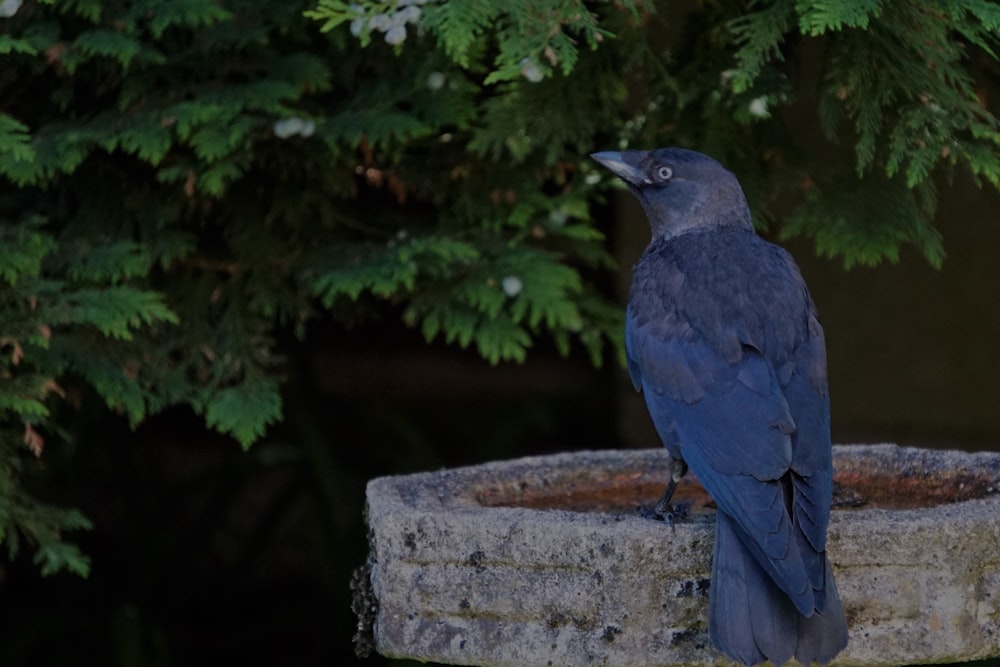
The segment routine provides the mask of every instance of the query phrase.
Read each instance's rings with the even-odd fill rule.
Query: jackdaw
[[[832,497],[832,452],[824,332],[801,274],[789,253],[755,235],[748,206],[736,177],[711,158],[690,150],[670,148],[648,151],[600,152],[591,156],[624,180],[645,209],[653,239],[635,266],[626,317],[627,366],[636,390],[641,390],[656,429],[671,457],[671,481],[657,508],[668,513],[674,486],[690,467],[718,507],[709,604],[709,633],[715,648],[747,666],[768,660],[779,666],[794,657],[803,664],[827,663],[848,643],[846,621],[826,553],[826,537]]]

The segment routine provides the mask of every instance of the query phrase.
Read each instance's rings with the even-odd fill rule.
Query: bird
[[[708,617],[709,638],[716,649],[738,663],[783,665],[793,657],[804,665],[829,663],[848,643],[847,623],[826,550],[833,486],[833,470],[825,338],[815,305],[792,255],[756,234],[747,200],[735,175],[709,156],[682,147],[598,152],[590,156],[624,181],[643,207],[651,229],[651,241],[634,266],[625,320],[626,361],[633,384],[642,393],[651,419],[670,457],[670,480],[656,510],[673,518],[670,500],[677,483],[691,469],[717,506]]]

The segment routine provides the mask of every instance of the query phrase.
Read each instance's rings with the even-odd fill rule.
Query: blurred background
[[[979,47],[999,38],[972,10],[953,13],[908,3],[862,16],[816,16],[810,3],[616,3],[553,3],[553,18],[508,14],[503,2],[217,3],[154,2],[3,2],[5,66],[0,82],[3,260],[4,392],[17,396],[28,373],[65,391],[39,390],[48,412],[4,402],[6,488],[0,506],[7,548],[14,530],[25,537],[9,561],[0,559],[0,665],[404,664],[353,655],[350,577],[365,560],[364,485],[376,477],[559,451],[659,446],[643,404],[619,363],[620,323],[632,265],[649,240],[644,216],[631,197],[588,165],[590,150],[672,144],[704,149],[732,168],[744,184],[763,235],[788,247],[801,266],[826,329],[834,440],[1000,451],[998,191],[997,125],[988,108],[998,93],[996,59]],[[31,519],[11,520],[25,497],[80,510],[94,528],[60,534],[90,558],[89,577],[63,571],[43,577]],[[111,333],[109,299],[83,314],[59,300],[123,286],[149,291],[151,301],[120,303],[129,337]],[[860,45],[885,43],[920,66],[882,71]],[[873,61],[872,86],[900,85],[871,109],[853,71]],[[53,344],[24,342],[24,360],[11,352],[49,321]],[[26,424],[46,437],[42,457],[25,450]],[[553,296],[530,292],[530,272],[559,286]],[[523,294],[502,283],[515,266],[526,282]],[[24,238],[40,239],[38,264],[20,260],[29,255]],[[887,202],[905,212],[904,221],[877,217]],[[850,216],[816,204],[846,197]],[[479,318],[467,338],[455,311]],[[875,131],[861,120],[869,111],[883,120]],[[428,250],[396,253],[415,238]],[[872,157],[857,147],[874,131]],[[110,268],[81,269],[89,256]],[[441,87],[448,103],[424,98]]]

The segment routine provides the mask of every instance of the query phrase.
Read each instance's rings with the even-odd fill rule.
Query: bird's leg
[[[671,477],[661,498],[652,506],[640,506],[639,511],[640,516],[656,520],[665,521],[673,527],[676,520],[686,518],[687,509],[684,505],[676,507],[669,504],[679,482],[687,472],[688,466],[681,457],[671,457]]]
[[[653,509],[656,513],[661,514],[672,513],[673,509],[670,503],[671,498],[677,487],[677,482],[672,478],[667,485],[665,490],[659,501],[654,505]]]

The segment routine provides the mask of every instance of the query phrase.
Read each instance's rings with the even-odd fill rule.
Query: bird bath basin
[[[625,450],[571,453],[498,462],[437,472],[375,479],[367,487],[371,555],[355,589],[361,641],[387,656],[465,665],[642,666],[724,664],[707,639],[707,605],[715,522],[711,501],[690,475],[681,483],[674,501],[689,503],[688,519],[673,526],[639,517],[635,507],[657,501],[668,476],[667,458],[664,450]],[[849,623],[850,643],[833,665],[887,665],[958,662],[1000,655],[1000,454],[947,452],[882,445],[859,445],[834,447],[835,494],[828,549]]]

